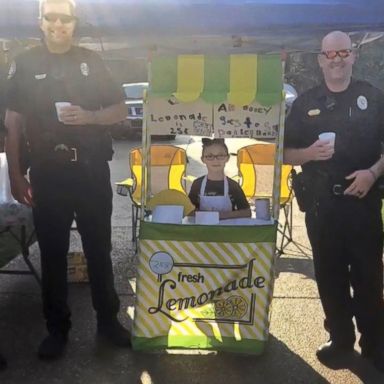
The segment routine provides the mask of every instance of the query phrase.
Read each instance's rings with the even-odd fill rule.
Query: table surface
[[[219,222],[214,224],[212,223],[202,224],[202,223],[199,225],[230,225],[249,226],[266,225],[270,225],[274,224],[274,220],[273,219],[267,220],[263,220],[255,218],[235,218],[231,219],[221,220]],[[181,223],[172,223],[174,224],[193,225],[197,224],[195,222],[195,217],[193,216],[187,216],[183,218]],[[151,216],[150,216],[145,220],[151,222],[152,220]]]

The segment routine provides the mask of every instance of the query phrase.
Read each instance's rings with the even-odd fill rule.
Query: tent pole
[[[148,127],[147,121],[148,113],[148,90],[144,90],[143,99],[143,118],[142,141],[142,173],[141,196],[141,206],[140,219],[142,220],[144,217],[144,209],[148,200],[148,196],[150,193],[150,162],[151,164],[150,148],[151,144],[150,139],[150,133]],[[150,49],[148,52],[147,68],[147,72],[148,84],[151,85],[151,63],[152,55]]]
[[[273,189],[272,204],[272,214],[274,218],[277,222],[279,218],[280,206],[280,199],[281,177],[283,157],[284,126],[285,122],[285,101],[284,92],[282,92],[282,99],[280,104],[279,123],[279,128],[277,133],[276,142],[275,162],[274,171]],[[281,64],[282,68],[282,84],[284,84],[285,62],[285,56],[283,52],[282,54]]]

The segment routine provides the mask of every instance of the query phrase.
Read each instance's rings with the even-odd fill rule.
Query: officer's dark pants
[[[384,314],[383,291],[383,265],[382,261],[383,241],[381,211],[381,200],[375,196],[370,196],[360,200],[354,197],[339,196],[332,196],[321,200],[317,209],[306,214],[306,222],[309,238],[312,245],[316,279],[320,296],[332,340],[340,345],[351,346],[355,340],[354,326],[351,319],[355,315],[358,329],[361,333],[360,344],[363,349],[368,350],[378,347],[383,341]]]
[[[65,165],[31,166],[31,181],[35,206],[33,210],[36,233],[41,253],[43,301],[43,307],[49,333],[60,332],[67,333],[71,326],[69,309],[67,303],[67,254],[69,249],[70,229],[75,214],[78,230],[81,236],[84,252],[87,260],[93,304],[99,322],[108,322],[115,318],[119,308],[119,300],[114,287],[112,265],[110,256],[111,242],[112,191],[110,183],[110,173],[108,163],[102,161],[86,165],[78,163],[70,163]]]

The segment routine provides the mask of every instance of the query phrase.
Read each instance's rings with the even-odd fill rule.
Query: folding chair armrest
[[[190,175],[184,175],[183,178],[183,180],[190,182],[192,182],[197,179],[197,177]]]
[[[131,187],[134,185],[134,179],[132,178],[128,178],[123,180],[119,182],[114,183],[117,185],[122,185],[126,186]]]
[[[128,178],[124,180],[116,183],[115,182],[116,188],[116,192],[120,195],[124,196],[128,196],[128,194],[131,194],[132,189],[134,185],[134,179],[132,178]]]

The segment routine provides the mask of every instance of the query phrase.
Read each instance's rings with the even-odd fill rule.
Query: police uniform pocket
[[[368,110],[361,110],[357,108],[353,108],[351,114],[351,122],[347,134],[349,138],[347,145],[346,151],[353,153],[356,160],[363,161],[364,165],[366,160],[369,163],[376,152],[380,151],[380,141],[381,141],[378,129],[379,125],[372,111],[368,112]]]

